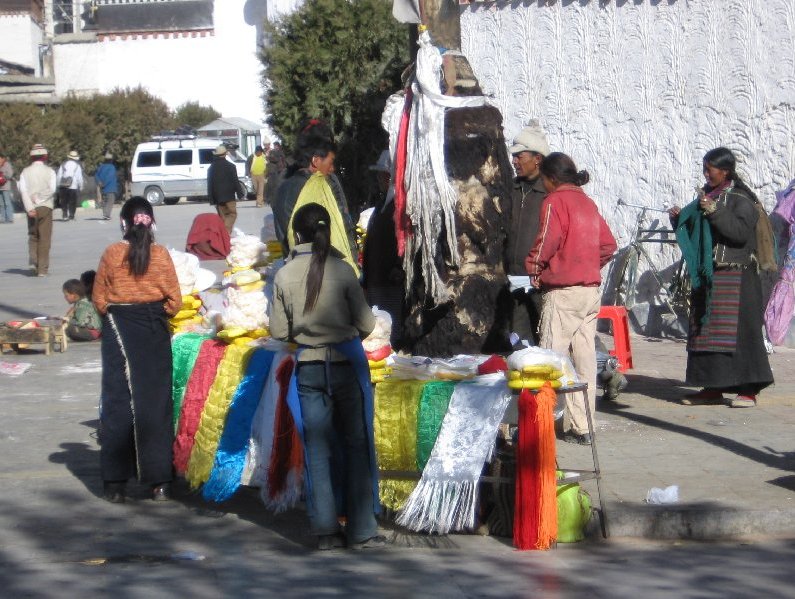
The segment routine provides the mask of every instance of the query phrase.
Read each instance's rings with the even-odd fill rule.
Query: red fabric
[[[518,398],[519,434],[516,458],[514,532],[514,546],[519,550],[538,549],[548,549],[557,537],[557,517],[555,439],[553,411],[556,395],[548,381],[537,393],[524,388]]]
[[[186,242],[186,252],[196,255],[201,260],[210,260],[225,259],[231,251],[230,238],[223,221],[219,215],[211,213],[203,213],[195,217]]]
[[[287,393],[295,362],[291,359],[286,359],[279,365],[276,375],[279,388],[274,425],[274,437],[268,473],[268,495],[270,499],[275,499],[285,490],[289,472],[294,471],[300,473],[303,469],[303,447],[289,407],[286,400]]]
[[[505,372],[508,370],[508,366],[504,358],[496,354],[493,355],[487,360],[479,365],[478,370],[478,374],[482,375],[485,374],[490,374],[498,372]]]
[[[388,344],[369,352],[366,351],[365,354],[368,360],[376,362],[382,360],[386,359],[392,352],[391,345]]]
[[[611,258],[617,247],[615,240],[607,224],[601,216],[594,202],[577,186],[564,184],[546,196],[541,206],[539,232],[525,263],[528,274],[532,277],[537,277],[541,287],[598,286],[601,282],[600,270]]]
[[[224,343],[214,340],[207,340],[202,343],[193,369],[187,383],[173,447],[173,462],[177,473],[181,475],[186,472],[194,441],[194,437],[199,425],[201,414],[219,365],[228,346]]]
[[[410,233],[410,222],[406,213],[406,200],[405,173],[407,158],[407,149],[408,131],[413,95],[410,87],[406,92],[406,97],[400,123],[396,148],[395,165],[395,211],[394,216],[398,255],[403,257],[405,250],[405,239]]]

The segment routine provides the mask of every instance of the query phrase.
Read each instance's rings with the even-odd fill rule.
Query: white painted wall
[[[493,95],[504,117],[505,137],[512,138],[530,118],[537,117],[547,130],[552,148],[570,154],[580,168],[588,168],[592,179],[587,188],[624,246],[635,223],[637,211],[615,206],[619,197],[633,203],[662,207],[666,203],[686,204],[692,197],[693,186],[703,181],[700,162],[705,151],[724,144],[738,155],[741,173],[769,209],[776,203],[773,193],[795,177],[795,2],[791,0],[669,0],[661,2],[615,0],[604,6],[594,0],[541,6],[536,2],[474,5],[461,10],[462,45],[486,94]]]
[[[39,60],[39,44],[42,43],[43,35],[41,30],[28,15],[0,15],[0,58],[35,69],[35,76],[41,76],[41,70]]]
[[[211,105],[225,116],[238,116],[257,121],[264,119],[259,76],[261,67],[256,54],[257,24],[246,22],[244,14],[246,0],[216,0],[214,12],[215,35],[203,37],[170,37],[104,40],[94,43],[54,44],[57,94],[63,95],[70,91],[78,93],[108,92],[117,87],[134,87],[141,85],[174,108],[188,101],[197,101],[204,105]]]

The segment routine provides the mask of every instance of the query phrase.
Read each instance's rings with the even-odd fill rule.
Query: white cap
[[[515,154],[526,151],[535,152],[543,156],[547,156],[550,152],[550,148],[545,133],[537,120],[533,120],[513,139],[513,144],[509,149],[510,154]]]
[[[226,154],[227,153],[227,149],[225,145],[221,144],[222,145],[217,146],[213,152],[214,155],[218,156],[222,156]]]

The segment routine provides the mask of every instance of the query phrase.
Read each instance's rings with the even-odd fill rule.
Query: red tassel
[[[276,377],[279,387],[274,426],[274,437],[268,473],[268,495],[270,499],[274,499],[282,493],[286,485],[289,472],[294,469],[301,471],[303,463],[303,450],[293,418],[286,400],[287,393],[295,362],[291,359],[283,361],[276,373]]]
[[[548,549],[557,538],[557,516],[555,446],[553,410],[556,399],[555,393],[550,384],[546,382],[537,393],[524,388],[518,397],[519,431],[516,464],[516,484],[514,530],[514,544],[517,549]]]

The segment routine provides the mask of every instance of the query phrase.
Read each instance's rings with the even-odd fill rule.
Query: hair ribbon
[[[133,225],[142,225],[146,227],[150,227],[153,221],[152,217],[145,213],[136,213],[133,217]]]

